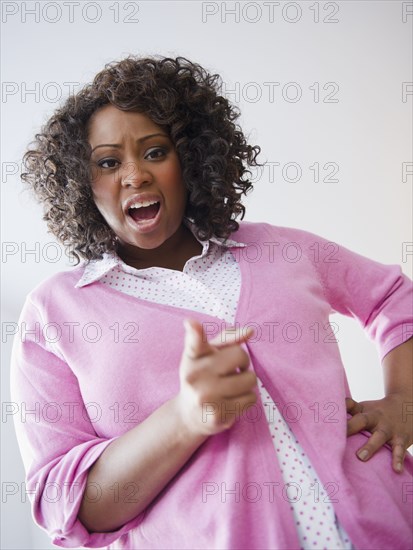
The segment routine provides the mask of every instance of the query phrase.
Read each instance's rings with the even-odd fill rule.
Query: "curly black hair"
[[[44,216],[50,232],[65,245],[78,262],[80,257],[87,260],[100,259],[103,253],[116,250],[116,237],[95,205],[91,189],[90,146],[88,142],[88,122],[93,113],[104,105],[111,104],[122,110],[143,113],[168,133],[175,147],[181,166],[184,183],[188,191],[188,197],[185,216],[194,222],[196,234],[199,239],[208,239],[213,235],[224,239],[240,227],[235,218],[246,213],[240,199],[253,187],[247,176],[252,174],[248,167],[260,165],[256,159],[261,147],[249,145],[240,127],[233,122],[240,116],[239,110],[219,93],[223,82],[218,74],[210,74],[201,66],[183,57],[139,57],[131,55],[120,61],[109,63],[95,77],[92,83],[85,86],[77,93],[69,97],[43,126],[23,158],[24,171],[20,178],[33,189],[36,197],[44,205]]]

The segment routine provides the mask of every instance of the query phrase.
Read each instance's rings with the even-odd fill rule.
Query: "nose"
[[[135,160],[130,160],[122,164],[121,171],[121,182],[122,186],[127,187],[131,186],[134,187],[140,187],[145,184],[151,182],[151,175],[147,168],[143,166]]]

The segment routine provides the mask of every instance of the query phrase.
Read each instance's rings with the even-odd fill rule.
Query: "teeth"
[[[147,200],[140,203],[136,203],[130,206],[129,209],[138,209],[138,208],[150,206],[150,205],[158,203],[159,201],[154,200],[150,201],[151,200]]]

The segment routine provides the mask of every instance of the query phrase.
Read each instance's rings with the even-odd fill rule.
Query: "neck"
[[[127,264],[138,269],[142,269],[152,267],[162,267],[182,271],[186,261],[195,255],[201,254],[202,250],[202,246],[197,240],[189,229],[182,223],[176,232],[160,246],[154,249],[143,249],[124,243],[118,246],[117,253],[122,260]]]

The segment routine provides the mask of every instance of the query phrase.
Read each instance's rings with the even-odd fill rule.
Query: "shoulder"
[[[323,237],[305,230],[291,227],[279,226],[264,222],[239,221],[239,229],[231,234],[230,238],[236,241],[241,241],[246,243],[246,244],[259,241],[271,243],[271,242],[286,243],[296,243],[304,247],[310,246],[315,242],[328,242]]]
[[[64,301],[69,296],[73,296],[78,290],[74,287],[83,274],[86,264],[82,263],[80,266],[56,273],[48,277],[35,286],[28,294],[25,300],[40,309],[41,309],[51,303]]]

